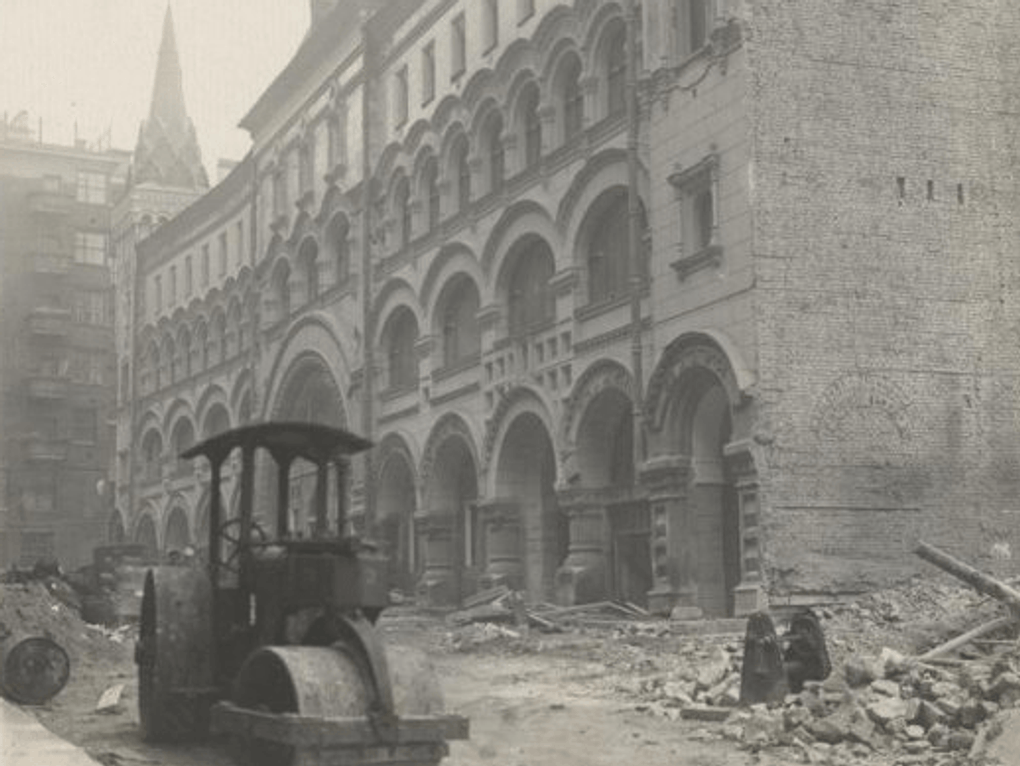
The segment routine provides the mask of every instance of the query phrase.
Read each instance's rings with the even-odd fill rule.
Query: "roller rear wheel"
[[[161,568],[147,572],[142,600],[140,632],[135,654],[138,671],[139,715],[144,738],[151,742],[196,740],[208,734],[210,700],[199,691],[210,688],[212,679],[209,658],[211,650],[210,606],[211,598],[207,579],[200,573],[192,570]]]

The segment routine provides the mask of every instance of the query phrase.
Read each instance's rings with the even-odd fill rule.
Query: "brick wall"
[[[760,433],[770,445],[759,454],[767,570],[773,591],[783,593],[845,590],[903,575],[922,567],[909,551],[919,536],[980,564],[1020,550],[1016,509],[1020,508],[1020,356],[1018,352],[1017,189],[1012,174],[1016,159],[1020,8],[1007,2],[764,0],[755,4],[746,47],[754,181],[752,192]]]

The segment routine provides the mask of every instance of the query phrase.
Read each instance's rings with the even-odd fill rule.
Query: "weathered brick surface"
[[[981,564],[1017,545],[1018,433],[1017,189],[1015,184],[1020,8],[1006,2],[787,2],[768,0],[754,4],[747,49],[754,181],[752,195],[759,428],[772,442],[760,455],[767,569],[774,591],[812,591],[860,586],[919,568],[910,547],[921,536]]]

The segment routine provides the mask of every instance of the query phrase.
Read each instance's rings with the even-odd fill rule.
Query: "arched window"
[[[349,226],[348,219],[341,213],[332,218],[327,228],[325,237],[326,245],[329,249],[329,256],[334,263],[336,284],[341,284],[348,279],[350,266],[349,239]]]
[[[624,25],[620,22],[616,24],[609,37],[606,49],[606,74],[607,116],[622,114],[626,109],[626,37]]]
[[[208,335],[207,327],[204,322],[200,322],[196,327],[192,347],[193,364],[192,364],[194,372],[200,372],[206,369],[208,365],[207,343]]]
[[[318,253],[318,245],[313,238],[307,237],[301,244],[298,255],[298,263],[306,283],[307,302],[314,301],[318,296],[320,291],[319,284]]]
[[[146,434],[142,443],[142,453],[143,459],[142,472],[146,482],[155,482],[161,480],[162,440],[156,429],[150,429]]]
[[[191,377],[192,371],[191,336],[187,327],[182,327],[178,334],[177,345],[178,361],[177,363],[178,373],[184,380]]]
[[[479,308],[479,295],[474,283],[466,277],[460,277],[445,288],[443,297],[440,302],[442,308],[440,313],[443,367],[453,367],[477,356],[480,350],[480,332],[477,316]]]
[[[576,56],[570,56],[561,67],[559,82],[559,90],[562,104],[563,134],[565,143],[579,135],[583,128],[584,116],[583,94],[580,82],[581,70],[581,64]]]
[[[388,320],[384,333],[384,345],[386,350],[387,368],[386,384],[388,390],[404,390],[416,387],[418,380],[418,367],[415,348],[418,336],[417,322],[409,309],[401,308]]]
[[[530,168],[538,164],[541,158],[542,127],[539,112],[539,93],[537,85],[531,82],[521,94],[520,105],[521,123],[523,131],[525,165]]]
[[[554,297],[550,284],[554,271],[554,258],[548,243],[536,237],[521,243],[518,247],[508,282],[507,291],[509,332],[513,336],[524,335],[547,326],[555,319]]]
[[[161,360],[163,367],[161,374],[163,385],[170,385],[176,381],[176,364],[175,349],[173,341],[169,336],[164,338],[163,347],[161,354]]]
[[[433,156],[425,163],[422,173],[422,182],[424,197],[427,204],[427,225],[430,232],[438,227],[440,219],[440,195],[438,177],[438,164]]]
[[[273,290],[277,305],[277,321],[282,321],[289,317],[291,310],[291,300],[290,269],[286,262],[281,262],[277,267],[273,285]]]
[[[194,443],[194,429],[190,421],[182,416],[175,425],[171,441],[171,447],[175,464],[175,472],[179,475],[190,475],[194,469],[194,461],[181,458],[181,453],[191,447]]]
[[[502,187],[505,171],[505,158],[502,133],[503,127],[502,117],[495,112],[487,119],[484,131],[484,139],[487,157],[489,188],[490,193],[497,191]]]
[[[410,188],[409,183],[405,177],[398,182],[394,192],[394,212],[398,229],[398,247],[403,248],[409,244],[411,237],[411,221]]]
[[[208,341],[209,353],[209,361],[211,365],[216,365],[222,362],[226,359],[226,336],[225,317],[221,310],[217,310],[212,319]]]
[[[610,300],[624,295],[627,289],[629,228],[628,223],[627,196],[626,191],[616,191],[609,199],[596,204],[589,214],[589,227],[586,239],[586,253],[589,301],[593,303]]]
[[[468,154],[468,144],[466,138],[461,137],[452,150],[452,166],[457,183],[456,194],[458,212],[465,212],[471,202],[471,177]]]
[[[240,314],[240,305],[238,299],[232,300],[227,314],[225,338],[225,358],[232,358],[239,352],[239,334],[241,321]]]
[[[206,415],[203,431],[203,438],[207,439],[230,429],[230,419],[226,408],[218,404],[213,406]]]

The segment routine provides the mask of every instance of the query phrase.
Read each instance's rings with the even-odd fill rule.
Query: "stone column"
[[[724,450],[728,472],[733,478],[737,495],[740,530],[740,553],[741,579],[734,591],[734,616],[744,616],[767,608],[767,598],[762,578],[761,565],[759,492],[759,481],[748,439],[727,444]]]
[[[649,610],[658,613],[670,613],[681,619],[699,619],[703,613],[698,604],[695,539],[693,520],[688,501],[687,488],[690,472],[690,459],[680,455],[655,456],[641,466],[640,479],[648,497],[651,520],[651,542],[654,585],[648,596]]]
[[[418,594],[428,605],[446,605],[455,603],[459,598],[457,591],[455,564],[456,527],[456,519],[454,515],[440,511],[433,512],[414,517],[416,528],[422,540],[423,564],[423,572],[417,587]]]
[[[524,584],[523,527],[519,504],[513,500],[496,500],[478,501],[481,520],[484,528],[486,556],[486,568],[480,585],[484,588],[504,584],[513,589],[522,589]]]
[[[607,536],[605,502],[607,494],[596,489],[581,488],[577,489],[560,489],[557,493],[559,509],[569,517],[569,553],[556,574],[556,597],[558,603],[566,605],[584,604],[605,600],[607,593]]]

